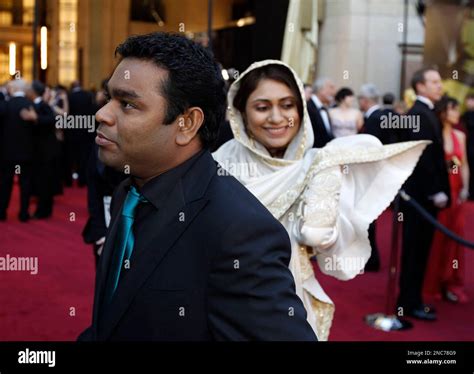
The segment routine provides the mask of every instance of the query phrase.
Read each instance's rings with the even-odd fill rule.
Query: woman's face
[[[448,105],[446,112],[446,121],[450,123],[452,125],[456,125],[458,124],[460,119],[460,115],[459,106],[457,105]]]
[[[297,99],[289,87],[283,83],[269,79],[262,79],[258,84],[257,88],[251,93],[246,103],[245,114],[246,126],[250,136],[252,136],[261,144],[266,148],[273,157],[283,157],[284,152],[291,141],[296,135],[299,129],[301,120],[297,108]]]
[[[354,96],[346,96],[343,101],[346,106],[349,107],[353,107],[354,105]]]

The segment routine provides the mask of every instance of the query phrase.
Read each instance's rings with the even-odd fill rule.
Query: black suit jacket
[[[69,107],[69,111],[68,115],[75,116],[94,116],[97,110],[92,93],[81,89],[70,93],[68,97]],[[88,129],[65,129],[64,132],[65,139],[67,142],[92,143],[95,137],[95,132],[89,132]]]
[[[390,144],[395,143],[402,140],[404,136],[400,135],[404,130],[399,128],[397,129],[384,126],[384,120],[388,125],[391,122],[395,121],[395,117],[399,118],[399,115],[394,111],[390,109],[378,109],[371,113],[369,117],[364,117],[364,126],[361,132],[372,135],[376,137],[384,144]]]
[[[318,148],[324,147],[328,142],[334,139],[332,132],[328,132],[325,126],[322,118],[318,109],[312,99],[307,102],[307,108],[313,129],[314,135],[314,143],[313,147]]]
[[[118,221],[130,179],[125,180],[117,189],[113,199],[111,226],[98,267],[92,326],[78,338],[84,340],[204,341],[209,340],[316,340],[315,335],[306,320],[306,313],[300,299],[295,292],[293,279],[288,267],[291,252],[289,239],[285,229],[251,193],[235,179],[218,168],[210,153],[205,151],[175,185],[162,210],[148,217],[141,232],[137,232],[131,267],[122,279],[109,306],[102,306],[104,287]],[[186,218],[180,221],[180,212]]]
[[[444,192],[450,198],[450,187],[447,166],[445,162],[444,149],[441,128],[441,124],[433,111],[423,102],[416,100],[412,108],[408,111],[407,115],[410,116],[412,121],[419,119],[420,128],[418,133],[412,130],[406,131],[406,140],[430,140],[434,143],[428,145],[424,151],[412,174],[404,185],[405,191],[419,202],[423,204],[432,204],[428,197],[440,192]]]
[[[7,162],[31,162],[34,157],[34,138],[33,131],[34,123],[23,120],[20,116],[20,111],[26,108],[33,107],[33,103],[25,97],[12,97],[9,101],[0,103],[0,123],[2,128],[1,145],[1,151],[3,160]]]
[[[104,197],[113,195],[114,189],[127,177],[122,173],[104,165],[98,158],[98,148],[95,144],[88,161],[87,170],[87,185],[88,195],[87,197],[89,218],[83,230],[82,235],[85,242],[89,244],[93,244],[98,240],[106,235],[107,229],[104,210]]]
[[[37,123],[34,126],[35,159],[39,162],[50,162],[55,159],[59,151],[59,144],[55,134],[55,116],[53,111],[49,105],[43,101],[33,105],[38,117]]]

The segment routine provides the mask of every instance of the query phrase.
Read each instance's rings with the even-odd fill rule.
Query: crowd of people
[[[380,259],[376,237],[376,220],[402,188],[434,217],[457,234],[463,235],[464,221],[463,208],[474,187],[468,165],[474,165],[474,96],[467,96],[465,113],[461,120],[460,105],[455,99],[443,95],[441,77],[436,69],[424,68],[413,75],[412,86],[417,99],[408,110],[389,92],[382,96],[374,84],[363,84],[357,95],[348,87],[337,88],[332,79],[320,77],[311,85],[304,85],[289,65],[271,60],[253,63],[227,90],[227,117],[220,120],[221,131],[214,145],[199,132],[220,165],[248,165],[246,172],[231,173],[259,200],[286,229],[291,243],[290,269],[298,295],[306,311],[308,323],[319,340],[327,340],[334,312],[334,305],[315,277],[311,263],[315,261],[323,272],[343,280],[351,279],[362,271],[379,271]],[[88,187],[89,219],[83,232],[83,239],[92,245],[97,262],[105,249],[108,228],[111,224],[110,204],[115,188],[131,174],[139,191],[137,171],[111,164],[104,155],[119,151],[111,150],[114,142],[99,131],[99,140],[94,143],[95,134],[84,128],[59,128],[57,116],[94,116],[99,126],[106,129],[116,126],[114,100],[126,107],[137,105],[122,98],[133,95],[110,87],[107,80],[95,96],[74,82],[69,93],[62,87],[50,89],[37,80],[29,84],[20,79],[7,83],[0,98],[0,136],[1,152],[0,191],[0,218],[5,221],[15,173],[19,176],[21,201],[19,219],[24,222],[29,219],[29,202],[32,195],[37,195],[37,208],[33,218],[42,219],[52,216],[54,195],[61,192],[63,185],[70,186],[75,175],[79,185]],[[435,230],[412,206],[402,201],[403,229],[400,287],[397,308],[398,315],[433,321],[437,318],[435,309],[424,301],[428,298],[445,299],[454,303],[466,302],[468,298],[463,288],[464,261],[463,247]],[[160,52],[149,51],[150,56],[135,55],[139,44],[158,39],[165,44],[170,41],[157,36],[145,36],[143,40],[129,39],[121,48],[122,64],[128,57],[149,60],[162,59],[161,64],[174,73],[169,76],[184,87],[187,83],[179,80],[171,62]],[[192,133],[176,138],[176,143],[184,148],[199,131],[192,127],[202,114],[195,110],[179,124],[180,131]],[[119,270],[111,298],[123,274]],[[175,120],[184,112],[182,107],[171,119]],[[112,77],[115,87],[120,78]]]
[[[78,82],[73,82],[69,92],[62,86],[50,88],[38,80],[29,83],[22,79],[13,79],[0,89],[0,220],[6,220],[15,175],[19,176],[20,194],[20,211],[18,217],[21,222],[27,222],[30,218],[39,219],[47,219],[53,214],[54,196],[63,193],[63,186],[71,186],[76,179],[80,187],[86,185],[87,162],[95,136],[93,128],[77,128],[77,123],[88,117],[93,120],[97,105],[92,93],[83,90]],[[31,197],[37,197],[36,212],[31,216],[29,210]],[[65,115],[71,117],[70,126],[61,122]]]

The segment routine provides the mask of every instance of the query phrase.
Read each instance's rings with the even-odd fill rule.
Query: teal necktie
[[[121,214],[115,242],[113,256],[109,270],[108,278],[105,292],[106,292],[105,300],[106,304],[109,304],[117,288],[119,282],[121,270],[124,265],[124,260],[130,260],[134,245],[133,225],[136,209],[139,203],[142,203],[147,201],[142,195],[138,193],[135,187],[131,186],[124,203]]]

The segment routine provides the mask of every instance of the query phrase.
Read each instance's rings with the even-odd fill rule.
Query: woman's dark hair
[[[246,102],[252,93],[257,87],[261,80],[266,79],[274,80],[284,84],[290,89],[295,97],[297,109],[300,117],[301,122],[303,119],[303,104],[301,95],[297,84],[291,71],[286,66],[275,64],[270,64],[253,70],[244,76],[240,82],[240,86],[235,97],[234,96],[233,104],[241,113],[245,113]]]
[[[452,97],[445,95],[441,97],[441,98],[435,105],[435,112],[440,120],[442,121],[443,119],[442,117],[445,115],[449,107],[455,107],[459,106],[459,104],[458,100]]]
[[[219,127],[225,120],[226,99],[225,94],[225,84],[219,67],[211,53],[205,48],[181,35],[168,33],[157,32],[148,34],[131,36],[116,48],[115,54],[123,58],[135,58],[152,61],[159,67],[168,72],[167,80],[161,84],[161,91],[167,102],[167,108],[165,118],[165,124],[171,124],[179,115],[184,113],[186,109],[193,106],[201,108],[204,113],[204,122],[198,132],[204,148],[210,148],[217,139]]]
[[[350,96],[354,96],[354,93],[350,88],[344,87],[340,89],[337,92],[335,96],[335,100],[337,103],[341,103],[345,98]]]

